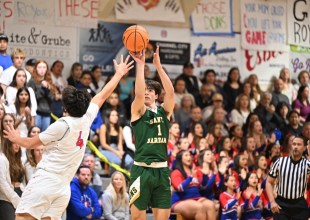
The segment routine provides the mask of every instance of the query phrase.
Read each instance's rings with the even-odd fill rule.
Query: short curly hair
[[[82,117],[86,112],[89,106],[91,98],[90,94],[85,90],[79,90],[72,86],[69,86],[64,89],[62,94],[62,98],[64,109],[70,116],[75,117]]]

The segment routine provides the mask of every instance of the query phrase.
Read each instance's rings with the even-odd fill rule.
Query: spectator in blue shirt
[[[78,168],[76,176],[72,181],[70,185],[71,189],[71,196],[67,210],[67,220],[78,220],[95,219],[99,219],[102,214],[102,210],[98,202],[98,198],[95,191],[89,186],[90,181],[92,176],[91,171],[89,166],[82,165]]]

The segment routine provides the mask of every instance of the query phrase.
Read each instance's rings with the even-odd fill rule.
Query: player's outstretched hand
[[[157,67],[155,68],[160,68],[161,67],[161,63],[159,53],[159,46],[158,44],[155,52],[153,56],[153,64]]]
[[[135,53],[133,52],[129,52],[129,53],[134,60],[135,60],[137,64],[141,64],[144,65],[145,63],[145,50]]]
[[[3,131],[4,133],[4,138],[8,139],[9,140],[14,143],[16,142],[14,141],[18,138],[16,137],[19,137],[19,132],[15,130],[12,124],[8,124]]]
[[[123,76],[129,72],[129,70],[133,68],[133,65],[134,61],[130,61],[129,63],[129,60],[130,56],[128,55],[125,60],[124,62],[123,57],[123,55],[121,55],[119,64],[115,59],[113,61],[116,74],[121,74]]]

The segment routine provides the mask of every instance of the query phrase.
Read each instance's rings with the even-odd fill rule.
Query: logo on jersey
[[[82,131],[80,131],[79,134],[79,136],[77,140],[76,145],[78,147],[80,147],[80,149],[84,146],[84,142],[82,138],[81,139]]]

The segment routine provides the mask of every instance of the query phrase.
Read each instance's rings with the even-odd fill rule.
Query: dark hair
[[[152,80],[145,80],[146,88],[150,89],[155,90],[155,94],[158,95],[160,95],[162,90],[162,88],[159,82]]]
[[[2,96],[4,94],[3,89],[0,85],[0,96]]]
[[[30,108],[31,108],[31,102],[30,95],[29,91],[27,87],[23,87],[19,88],[16,95],[15,104],[17,114],[21,115],[20,114],[21,102],[20,103],[19,96],[21,92],[26,91],[26,92],[28,95],[28,101],[26,102],[26,106]]]
[[[78,169],[77,170],[76,174],[79,175],[81,171],[81,169],[86,168],[90,170],[91,171],[90,167],[87,165],[80,165]]]
[[[81,78],[85,75],[89,75],[92,79],[92,76],[91,71],[87,70],[83,70],[81,77]]]
[[[241,80],[240,82],[241,75],[240,77],[240,71],[238,67],[232,67],[229,71],[227,77],[227,79],[226,83],[230,84],[232,82],[230,77],[231,77],[232,72],[235,70],[237,70],[239,73],[239,75],[238,84],[241,85]]]
[[[85,90],[78,90],[74,87],[72,86],[68,86],[63,90],[62,97],[63,105],[65,110],[70,116],[75,117],[82,117],[86,112],[90,103],[91,97],[89,93]]]
[[[251,175],[254,174],[255,174],[258,179],[258,176],[256,172],[252,171],[253,172],[248,172],[244,181],[244,184],[241,190],[243,191],[249,186],[248,181]]]
[[[288,103],[281,101],[283,102],[280,102],[277,104],[275,112],[279,115],[281,116],[280,111],[285,105],[288,109],[289,111],[290,109],[290,107]]]
[[[27,83],[27,75],[24,69],[20,69],[20,68],[16,70],[13,77],[12,81],[9,86],[13,87],[17,87],[17,85],[16,78],[19,71],[23,71],[25,74],[26,80],[24,84],[25,87]]]
[[[301,102],[302,100],[302,95],[303,91],[307,88],[309,88],[308,85],[301,85],[298,90],[297,96],[297,100],[298,98]],[[307,104],[309,104],[308,98],[307,100],[306,98]]]
[[[102,71],[100,66],[96,65],[92,67],[91,71],[92,75],[91,73],[92,77],[92,82],[95,87],[95,89],[98,89],[99,87],[98,83],[93,75],[93,73],[97,70],[95,69],[100,69]]]
[[[30,137],[31,131],[32,133],[33,128],[39,128],[41,133],[41,128],[38,126],[35,125],[31,127],[28,129],[28,132],[27,137]]]
[[[201,81],[203,84],[207,83],[206,77],[210,74],[214,74],[215,77],[216,75],[216,73],[214,69],[207,69],[204,73],[204,75]]]
[[[82,64],[77,62],[76,62],[72,64],[70,71],[70,76],[72,76],[74,71],[77,67],[81,67],[83,70]]]
[[[289,111],[287,115],[287,119],[289,119],[292,114],[297,114],[299,118],[300,115],[299,112],[295,110],[290,110],[292,111]]]
[[[108,111],[106,115],[105,121],[106,129],[106,140],[107,144],[111,144],[111,136],[110,134],[112,126],[114,126],[114,129],[118,132],[117,139],[119,142],[118,138],[119,140],[118,136],[120,132],[120,122],[118,121],[120,121],[119,119],[115,125],[111,125],[109,118],[111,114],[111,112],[114,111],[118,113],[119,114],[117,110],[112,110],[110,111]]]
[[[297,138],[302,139],[304,146],[307,146],[307,142],[308,140],[304,137],[300,135],[295,135],[293,138],[293,140]]]
[[[182,158],[185,152],[189,152],[186,150],[182,150],[177,153],[174,165],[174,170],[176,169],[180,171],[182,175],[186,180],[187,176],[187,175],[184,169],[182,162]]]
[[[56,64],[61,63],[64,68],[64,63],[62,61],[58,60],[57,60],[55,61],[54,61],[50,69],[52,70],[50,71],[52,71]]]

